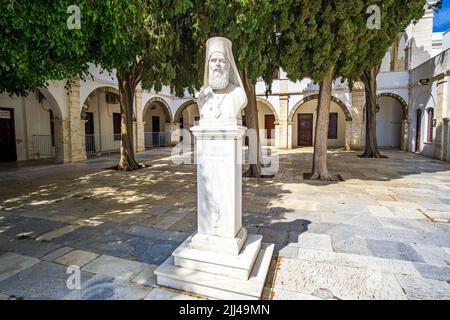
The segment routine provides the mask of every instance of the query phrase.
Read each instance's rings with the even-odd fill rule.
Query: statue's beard
[[[228,76],[228,72],[226,72],[215,70],[212,74],[209,79],[209,86],[214,90],[222,90],[228,87],[229,81]]]

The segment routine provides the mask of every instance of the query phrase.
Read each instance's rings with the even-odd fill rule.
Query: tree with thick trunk
[[[334,67],[331,67],[320,85],[319,94],[317,113],[316,129],[315,134],[314,143],[313,166],[312,173],[310,177],[311,180],[332,181],[338,180],[338,177],[331,175],[328,170],[327,163],[327,148],[328,140],[329,118],[329,114],[331,102],[332,86],[334,78]]]
[[[134,155],[134,134],[133,129],[134,101],[136,89],[141,79],[139,68],[139,62],[138,64],[138,68],[134,68],[135,72],[128,70],[117,70],[117,76],[119,87],[120,106],[121,114],[121,136],[120,159],[117,168],[120,170],[130,171],[139,169],[139,165],[136,161]]]
[[[256,140],[251,138],[249,140],[249,150],[248,148],[250,162],[248,170],[242,175],[245,177],[261,178],[261,161],[262,157],[261,144],[259,132],[258,112],[257,108],[256,91],[255,86],[247,77],[247,71],[244,70],[241,74],[242,79],[248,102],[244,110],[246,118],[246,124],[248,129],[253,130],[256,135]]]
[[[190,1],[183,0],[161,1],[121,0],[119,1],[100,1],[94,2],[98,8],[97,21],[97,37],[92,47],[94,60],[90,62],[100,65],[102,69],[112,73],[116,71],[119,89],[121,118],[121,136],[120,159],[116,169],[129,171],[136,170],[139,166],[134,157],[135,150],[133,122],[135,118],[134,114],[135,96],[136,90],[139,84],[146,90],[161,91],[163,85],[167,85],[179,96],[184,94],[184,89],[192,86],[193,82],[181,75],[190,73],[190,66],[197,58],[187,46],[192,46],[192,36],[190,28]]]
[[[360,39],[364,39],[367,27],[366,20],[367,1],[363,0],[345,1],[326,1],[318,3],[314,1],[304,2],[293,2],[290,9],[288,20],[290,24],[286,31],[280,34],[279,38],[281,67],[286,71],[291,81],[300,81],[307,76],[316,83],[320,84],[316,123],[314,137],[314,148],[312,172],[303,176],[312,180],[331,181],[342,180],[341,176],[329,174],[327,163],[327,151],[329,116],[333,81],[337,78],[347,79],[347,74],[351,74],[358,64],[358,47]]]
[[[361,79],[365,86],[365,99],[366,103],[365,112],[366,132],[365,137],[365,152],[359,157],[368,158],[387,158],[381,155],[378,149],[376,130],[377,98],[377,76],[379,71],[379,67],[377,66],[369,69],[365,70],[361,78]]]
[[[426,6],[430,9],[437,9],[442,4],[438,1],[428,5],[425,0],[411,0],[409,1],[392,1],[384,3],[380,6],[381,12],[381,19],[379,28],[366,28],[364,36],[358,41],[359,45],[357,53],[358,61],[354,68],[349,69],[344,76],[348,79],[355,81],[361,80],[365,86],[365,121],[366,125],[365,134],[365,152],[359,157],[368,158],[387,158],[381,155],[378,148],[376,132],[376,119],[378,103],[377,94],[377,76],[380,70],[382,61],[390,47],[393,47],[392,58],[390,64],[391,70],[394,70],[396,56],[397,58],[399,40],[403,35],[402,33],[411,23],[416,21],[424,15]]]
[[[269,87],[273,79],[273,73],[279,66],[277,62],[278,49],[274,30],[281,30],[280,25],[285,19],[291,0],[202,0],[195,3],[197,22],[202,27],[196,32],[197,38],[202,38],[201,42],[205,43],[208,37],[221,36],[228,38],[233,44],[233,51],[236,63],[246,91],[248,103],[245,109],[246,123],[248,129],[253,130],[250,134],[249,144],[250,164],[249,169],[243,174],[245,177],[264,178],[262,174],[262,156],[261,143],[259,135],[259,128],[255,84],[261,76]],[[199,46],[197,51],[204,53],[204,47]]]

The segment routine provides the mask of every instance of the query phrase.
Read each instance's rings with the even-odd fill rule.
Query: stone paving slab
[[[397,279],[400,284],[405,291],[408,299],[415,300],[450,300],[450,284],[442,281],[433,280],[416,277],[401,275],[396,275]]]
[[[0,245],[0,249],[1,248],[6,251],[12,251],[16,253],[33,257],[39,258],[61,247],[60,245],[53,243],[43,242],[29,239],[17,240],[14,239]]]
[[[143,225],[134,225],[129,228],[126,232],[133,235],[150,238],[155,239],[167,240],[181,242],[183,242],[192,234],[188,233],[182,232],[155,228],[142,226]]]
[[[273,295],[271,296],[272,300],[322,300],[322,299],[316,296],[306,294],[294,291],[290,291],[281,289],[277,289]]]
[[[67,288],[67,280],[69,276],[66,272],[68,268],[51,262],[42,261],[26,269],[15,274],[0,282],[0,292],[10,295],[12,295],[26,299],[36,299],[40,300],[55,299],[61,299],[72,291]],[[93,276],[85,272],[81,272],[81,282],[86,281]]]
[[[151,288],[142,286],[134,285],[128,282],[121,281],[114,278],[100,275],[97,275],[82,284],[81,290],[74,290],[63,298],[65,300],[141,300],[148,294]]]
[[[144,300],[200,300],[199,298],[178,292],[172,291],[168,289],[156,288],[154,288],[145,298]]]
[[[138,262],[118,258],[110,256],[103,255],[84,266],[82,270],[92,273],[99,274],[107,276],[112,277],[119,280],[128,281],[135,277],[144,270],[144,265]]]
[[[44,219],[30,218],[25,219],[19,219],[19,222],[10,224],[3,228],[2,235],[12,238],[16,238],[22,234],[26,234],[33,237],[37,237],[43,234],[62,227],[66,224],[59,222],[51,221]]]
[[[63,265],[70,266],[77,266],[80,268],[87,264],[99,256],[99,254],[94,253],[81,250],[74,250],[56,259],[55,262]]]
[[[333,251],[332,245],[331,242],[331,236],[324,234],[318,234],[306,232],[301,234],[298,237],[298,247],[302,248],[319,250],[326,251]]]
[[[21,271],[31,267],[40,261],[38,259],[13,253],[6,253],[0,256],[0,281],[1,281]]]
[[[372,255],[376,257],[405,260],[412,261],[420,262],[424,262],[423,258],[415,251],[411,245],[402,242],[386,241],[375,240],[371,239],[367,239],[366,242],[369,249]]]
[[[317,263],[308,261],[285,258],[283,258],[280,264],[279,270],[275,285],[275,290],[278,288],[310,295],[318,295],[317,289],[326,290],[330,293],[330,297],[341,299],[381,299],[385,300],[398,299],[407,299],[402,289],[395,278],[392,274],[378,272],[361,268],[347,267],[325,263]]]
[[[156,274],[155,276],[154,271],[158,266],[156,265],[144,265],[144,269],[135,277],[131,280],[134,283],[151,287],[155,285],[156,285]]]
[[[49,241],[55,238],[59,237],[63,235],[71,232],[79,228],[81,226],[77,225],[69,225],[58,229],[54,230],[48,233],[44,234],[40,236],[35,240],[40,241]]]
[[[359,159],[354,152],[330,151],[329,168],[344,175],[346,182],[330,183],[303,181],[302,173],[309,170],[312,159],[311,152],[301,149],[281,152],[280,173],[273,179],[243,179],[244,225],[251,233],[262,234],[265,241],[275,243],[280,261],[289,260],[289,265],[281,263],[279,270],[274,262],[267,280],[265,298],[331,299],[352,298],[373,299],[382,297],[415,298],[442,297],[446,295],[449,278],[450,225],[447,220],[450,203],[450,164],[403,152],[383,150],[389,159]],[[92,297],[142,299],[142,292],[135,287],[154,284],[152,268],[164,261],[181,242],[197,229],[195,165],[174,166],[170,159],[170,149],[159,149],[138,154],[139,161],[155,163],[152,168],[127,174],[102,170],[114,164],[115,159],[101,158],[78,164],[17,169],[14,173],[0,172],[0,260],[6,252],[22,253],[30,258],[53,261],[75,250],[110,256],[120,261],[115,264],[113,275],[132,271],[127,281],[103,280],[105,292],[93,290]],[[97,269],[97,277],[113,278],[106,269],[106,263],[94,264],[101,256],[87,263]],[[40,298],[62,295],[50,292],[40,281],[35,283],[43,289]],[[288,279],[286,286],[280,284],[279,279]],[[133,272],[135,263],[144,267]],[[309,238],[299,246],[299,238]],[[16,274],[35,268],[38,263]],[[386,288],[378,284],[386,280]],[[59,269],[66,266],[54,263]],[[31,275],[27,281],[33,285]],[[16,239],[22,233],[23,240]]]
[[[51,262],[60,257],[64,255],[73,250],[73,248],[69,247],[62,247],[53,251],[42,257],[40,258],[43,260]]]
[[[447,266],[450,265],[450,254],[443,249],[443,248],[431,245],[411,244],[412,248],[418,253],[427,264],[439,265],[443,265]]]

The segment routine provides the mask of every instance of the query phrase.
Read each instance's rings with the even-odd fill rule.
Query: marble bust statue
[[[203,87],[199,95],[197,102],[200,110],[201,120],[208,122],[215,122],[223,120],[235,120],[240,119],[240,111],[247,105],[247,97],[234,60],[231,41],[222,37],[215,37],[208,40],[206,46],[206,58],[204,80]]]

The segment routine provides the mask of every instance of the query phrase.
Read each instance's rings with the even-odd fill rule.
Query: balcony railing
[[[171,132],[145,132],[145,147],[147,148],[168,146],[170,143]]]
[[[33,135],[32,138],[32,144],[33,152],[34,156],[35,156],[39,158],[54,157],[55,155],[55,149],[53,141],[53,137],[50,135]]]

